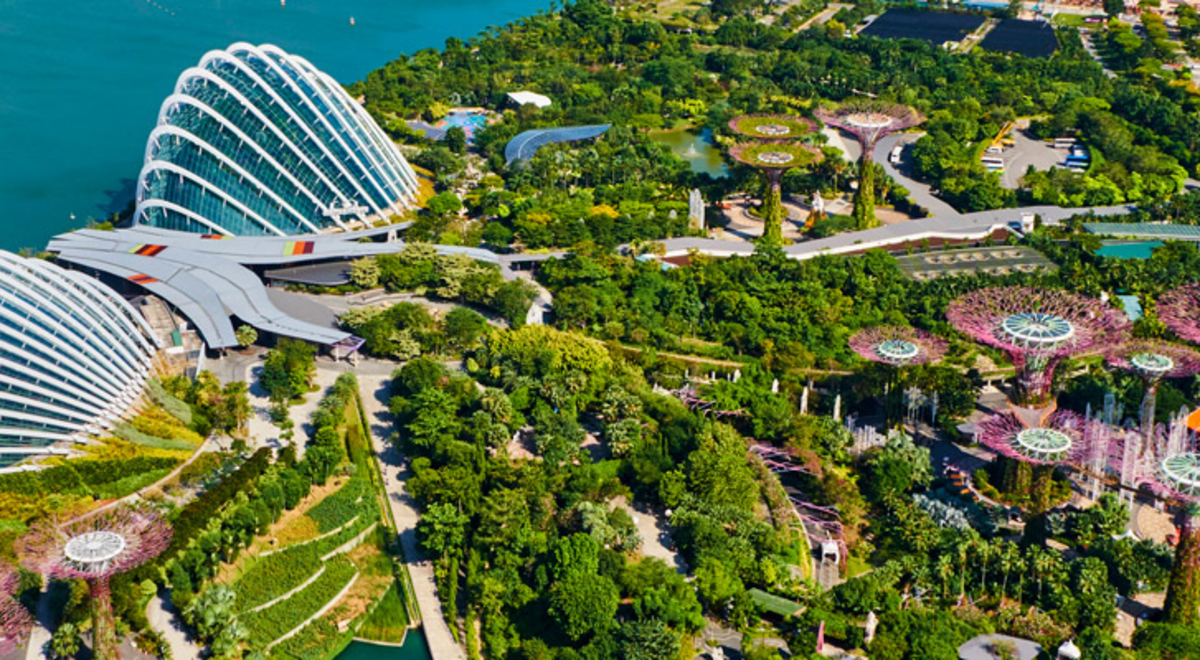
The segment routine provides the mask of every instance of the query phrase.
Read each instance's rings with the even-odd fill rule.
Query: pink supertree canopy
[[[850,348],[864,358],[873,361],[896,366],[902,366],[935,362],[941,359],[945,354],[947,347],[946,341],[927,332],[908,327],[896,326],[878,326],[861,330],[853,335],[849,341]]]
[[[1106,360],[1111,366],[1132,372],[1148,380],[1155,380],[1186,377],[1200,373],[1200,352],[1184,346],[1159,341],[1145,340],[1133,340],[1115,347],[1106,356]]]
[[[1080,416],[1067,410],[1057,410],[1039,427],[1028,427],[1011,413],[999,413],[979,422],[978,435],[980,442],[1005,457],[1037,465],[1079,464],[1089,456],[1089,447],[1085,420]]]
[[[980,342],[1007,351],[1016,368],[1023,399],[1040,400],[1048,397],[1054,369],[1059,361],[1068,355],[1124,342],[1130,325],[1124,314],[1099,300],[1062,291],[1028,287],[992,287],[966,294],[949,304],[946,313],[947,319],[959,330]]]
[[[32,621],[30,614],[15,598],[18,581],[16,572],[6,565],[0,565],[0,655],[11,652],[28,634]]]
[[[18,551],[27,569],[55,579],[84,579],[88,583],[92,600],[93,652],[96,660],[110,660],[118,657],[118,642],[109,585],[112,576],[126,572],[154,558],[166,549],[173,532],[155,510],[147,506],[119,506],[114,509],[103,511],[59,525],[46,520],[35,524],[18,545]]]
[[[861,99],[848,102],[837,108],[817,108],[814,113],[818,119],[829,125],[842,129],[854,135],[862,145],[865,157],[868,161],[875,144],[888,133],[899,131],[921,124],[926,118],[919,112],[907,105],[866,99]]]
[[[1164,294],[1159,298],[1156,305],[1158,318],[1173,332],[1182,339],[1196,343],[1200,343],[1200,283],[1195,283],[1178,288]]]

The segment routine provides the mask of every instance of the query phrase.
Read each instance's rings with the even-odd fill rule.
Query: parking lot
[[[1001,183],[1006,189],[1017,189],[1021,178],[1031,165],[1038,170],[1045,170],[1062,165],[1068,153],[1068,149],[1055,149],[1050,142],[1036,139],[1030,136],[1021,128],[1014,128],[1009,135],[1016,142],[1013,146],[1005,148],[1002,154],[985,153],[985,157],[998,157],[1005,162],[1005,170],[1001,177]]]

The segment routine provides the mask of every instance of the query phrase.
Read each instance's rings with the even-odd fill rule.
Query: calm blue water
[[[402,53],[443,45],[447,36],[470,37],[489,26],[503,24],[549,6],[548,0],[287,0],[285,8],[276,0],[0,0],[0,248],[42,247],[53,234],[85,224],[88,218],[105,219],[132,199],[134,181],[141,166],[146,138],[154,125],[160,105],[182,70],[197,63],[206,51],[224,47],[236,41],[269,42],[303,56],[342,82],[351,82]]]
[[[342,653],[337,656],[337,660],[429,660],[430,654],[422,630],[409,630],[402,647],[394,647],[377,645],[354,641]]]

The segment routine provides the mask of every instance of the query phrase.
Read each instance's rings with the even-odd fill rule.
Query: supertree
[[[786,212],[782,205],[781,182],[783,174],[789,169],[806,167],[820,161],[822,155],[820,150],[792,141],[812,132],[815,128],[814,123],[804,118],[781,115],[760,114],[737,116],[728,123],[731,130],[755,141],[739,143],[730,149],[730,154],[735,160],[759,169],[766,176],[767,186],[761,210],[764,222],[763,242],[770,245],[782,245],[782,223]]]
[[[60,525],[45,521],[36,524],[20,542],[18,550],[27,569],[55,579],[84,579],[89,586],[92,601],[93,653],[98,660],[118,659],[117,639],[111,601],[110,582],[112,576],[126,572],[152,559],[165,550],[172,536],[171,528],[149,507],[120,506],[113,509]]]
[[[921,113],[909,106],[874,100],[860,99],[848,102],[836,108],[818,108],[814,114],[826,124],[847,131],[856,137],[862,149],[859,167],[859,185],[854,202],[854,215],[858,229],[865,229],[878,226],[874,205],[874,149],[878,141],[887,134],[907,129],[922,123],[925,119]]]
[[[1158,318],[1173,332],[1182,339],[1195,343],[1200,343],[1200,283],[1194,283],[1177,288],[1162,295],[1158,300],[1156,305]]]
[[[863,329],[851,336],[848,343],[851,349],[863,358],[886,366],[888,373],[885,395],[887,401],[886,414],[889,424],[892,420],[896,406],[896,400],[899,390],[901,371],[904,367],[935,362],[943,357],[948,346],[945,341],[927,332],[904,326],[877,326]]]
[[[996,414],[979,423],[977,436],[980,442],[1004,458],[1004,490],[1009,493],[1020,492],[1029,494],[1029,502],[1025,508],[1027,516],[1026,542],[1039,543],[1045,540],[1045,517],[1051,508],[1052,480],[1055,466],[1080,464],[1090,455],[1086,419],[1070,411],[1060,410],[1052,413],[1037,426],[1029,426],[1020,417],[1010,412]]]
[[[897,367],[935,362],[943,357],[947,348],[946,341],[922,330],[899,326],[877,326],[861,330],[853,335],[849,341],[850,348],[865,359]]]
[[[964,295],[949,304],[946,317],[959,330],[980,342],[1007,351],[1017,371],[1016,403],[1023,406],[1050,404],[1050,388],[1055,367],[1064,358],[1072,354],[1124,342],[1129,324],[1124,315],[1101,301],[1061,291],[1027,287],[992,287],[978,290]]]
[[[1154,430],[1156,398],[1158,386],[1163,379],[1187,377],[1200,373],[1200,352],[1183,346],[1158,341],[1134,340],[1118,346],[1111,350],[1106,357],[1107,361],[1111,366],[1140,375],[1145,384],[1145,394],[1140,412],[1143,434],[1148,437]]]
[[[1171,442],[1161,443],[1154,447],[1148,460],[1136,462],[1138,485],[1146,487],[1160,497],[1179,508],[1179,536],[1175,550],[1175,559],[1169,580],[1165,606],[1166,622],[1193,626],[1200,625],[1200,446],[1194,433],[1181,434]]]
[[[4,655],[10,652],[21,643],[28,633],[32,620],[27,610],[15,598],[19,580],[16,572],[6,565],[0,564],[0,655]]]

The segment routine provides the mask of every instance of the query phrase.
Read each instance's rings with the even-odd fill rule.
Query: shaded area
[[[981,26],[985,20],[981,15],[932,12],[909,9],[890,9],[876,19],[859,33],[863,35],[884,38],[909,38],[922,40],[939,45],[948,41],[958,41]]]
[[[1016,53],[1027,57],[1048,58],[1058,49],[1058,42],[1053,28],[1048,22],[1037,20],[1004,19],[981,41],[980,48],[991,51]]]

